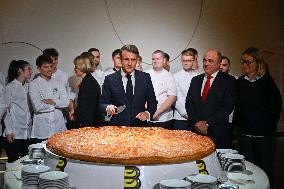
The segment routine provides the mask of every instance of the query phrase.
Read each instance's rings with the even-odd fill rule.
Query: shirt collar
[[[22,86],[22,83],[20,82],[16,79],[15,78],[12,82]]]
[[[126,77],[127,74],[121,69],[121,75],[122,77]],[[132,73],[129,74],[132,76],[135,74],[135,71],[134,69]]]
[[[219,72],[219,70],[215,72],[211,75],[211,78],[215,78],[216,76]],[[207,75],[205,74],[206,79],[207,77]]]
[[[263,76],[256,76],[252,79],[250,80],[248,76],[246,74],[244,78],[245,79],[251,82],[254,82],[261,78]]]

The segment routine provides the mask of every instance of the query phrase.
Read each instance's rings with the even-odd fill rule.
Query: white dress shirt
[[[158,72],[153,70],[155,69],[150,69],[145,72],[150,74],[155,93],[156,99],[158,102],[157,109],[162,105],[169,95],[170,96],[177,96],[177,90],[176,86],[175,81],[171,73],[164,69],[162,71]],[[173,119],[173,111],[170,107],[169,109],[161,114],[159,120],[155,121],[156,122],[164,122],[169,121]]]
[[[5,88],[5,92],[4,96],[6,104],[6,113],[4,117],[5,129],[3,135],[3,136],[7,136],[7,134],[9,134],[13,133],[15,137],[15,139],[26,139],[30,137],[32,122],[29,103],[28,100],[28,82],[23,85],[16,79],[7,84]]]
[[[210,89],[212,85],[212,84],[214,81],[216,77],[219,72],[220,71],[217,71],[211,75],[212,78],[210,80]],[[207,80],[207,76],[205,73],[205,76],[203,80],[201,91],[201,97],[202,95],[202,94],[205,84]]]
[[[127,83],[128,80],[126,76],[127,74],[122,70],[121,69],[121,73],[123,85],[125,93],[126,93],[126,89]],[[135,84],[135,69],[131,74],[130,72],[131,78],[133,88],[132,92],[133,90],[133,94],[134,94]]]
[[[69,101],[69,97],[62,83],[54,79],[46,80],[39,76],[30,83],[29,91],[34,111],[33,124],[31,135],[31,138],[45,139],[56,133],[61,131],[66,130],[66,127],[63,115],[60,109],[68,107]],[[41,101],[44,99],[52,99],[55,101],[55,105],[46,104]]]
[[[187,115],[187,113],[185,107],[185,102],[186,98],[190,85],[191,81],[193,77],[197,76],[197,74],[194,70],[186,71],[183,69],[178,72],[174,74],[174,78],[176,83],[177,89],[177,99],[175,104],[174,119],[179,120],[186,120],[183,116]]]

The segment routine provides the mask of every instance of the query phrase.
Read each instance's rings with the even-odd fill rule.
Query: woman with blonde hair
[[[77,76],[83,79],[79,87],[79,91],[77,101],[77,107],[75,111],[75,116],[73,117],[73,121],[75,118],[75,128],[78,128],[88,126],[97,126],[101,125],[102,121],[102,117],[99,110],[99,101],[101,94],[101,90],[99,84],[95,78],[91,75],[93,69],[92,65],[90,61],[87,57],[80,55],[82,56],[77,56],[74,60],[74,64],[75,66],[74,71],[76,75]]]
[[[239,152],[245,156],[246,160],[250,161],[263,169],[268,175],[271,185],[273,182],[273,163],[275,159],[276,143],[276,137],[277,125],[282,107],[282,102],[279,90],[273,79],[270,75],[267,69],[268,67],[259,49],[254,47],[250,47],[242,53],[241,61],[240,61],[243,68],[244,75],[238,78],[237,83],[237,98],[234,113],[233,123],[237,126],[237,139]]]

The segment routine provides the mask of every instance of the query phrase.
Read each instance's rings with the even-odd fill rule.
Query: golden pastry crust
[[[203,158],[215,151],[215,146],[210,138],[193,133],[189,131],[177,130],[174,131],[156,127],[131,127],[105,126],[97,128],[88,127],[66,131],[55,134],[47,140],[47,145],[48,149],[56,154],[67,158],[79,160],[99,163],[133,165],[164,164],[178,163],[187,162]]]

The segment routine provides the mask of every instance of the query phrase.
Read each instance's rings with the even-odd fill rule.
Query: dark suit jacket
[[[230,144],[230,140],[231,136],[230,131],[231,129],[229,125],[229,115],[232,111],[235,103],[236,95],[236,79],[232,76],[222,72],[220,70],[212,84],[206,99],[204,103],[202,102],[201,97],[201,92],[202,84],[205,74],[198,75],[192,79],[190,87],[187,95],[185,107],[188,114],[190,123],[192,127],[199,121],[205,121],[209,124],[208,131],[208,135],[214,142],[217,148],[228,148]]]
[[[154,91],[150,75],[141,71],[135,70],[135,79],[134,96],[131,104],[128,100],[124,89],[122,80],[121,71],[116,72],[107,76],[106,75],[102,89],[102,96],[100,101],[101,103],[101,110],[105,113],[106,105],[112,104],[118,107],[119,106],[126,105],[126,109],[122,112],[118,114],[113,115],[113,116],[108,124],[113,125],[125,126],[142,125],[148,124],[139,120],[135,118],[138,113],[146,111],[150,112],[151,119],[156,110],[157,106],[157,102]],[[147,109],[144,107],[147,102]]]
[[[75,128],[78,128],[84,126],[97,126],[102,124],[102,115],[99,109],[99,101],[101,94],[101,89],[96,79],[89,73],[83,78],[83,79],[80,85],[78,96],[78,105],[75,112],[76,118],[75,124]]]

